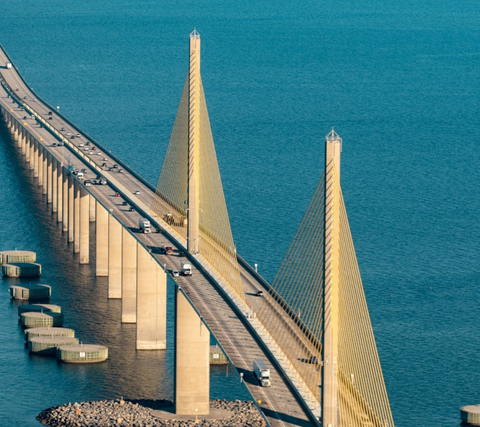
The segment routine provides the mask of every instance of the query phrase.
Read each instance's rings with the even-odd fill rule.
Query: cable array
[[[338,426],[353,427],[393,427],[394,425],[369,315],[338,175],[334,165],[328,164],[327,172],[320,181],[305,214],[267,295],[257,315],[295,369],[297,374],[318,402],[322,403],[322,372],[324,364],[326,283],[332,287],[332,316],[330,320],[334,325],[335,370],[338,413]],[[332,177],[327,180],[328,173]]]
[[[200,126],[199,133],[199,188],[199,254],[222,278],[241,299],[245,300],[243,288],[236,256],[236,251],[231,230],[210,124],[203,86],[200,79],[200,97],[196,108],[200,108],[200,122],[195,126]],[[189,72],[184,87],[172,133],[165,157],[151,209],[158,216],[185,238],[187,238],[187,221],[189,137],[189,86],[191,81]]]

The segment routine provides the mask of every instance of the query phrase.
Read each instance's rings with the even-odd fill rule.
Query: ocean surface
[[[187,72],[189,33],[196,27],[202,39],[202,76],[236,249],[271,282],[284,256],[323,170],[324,137],[333,127],[343,139],[342,188],[396,427],[455,427],[460,425],[459,407],[480,402],[480,186],[480,25],[478,0],[367,0],[323,1],[145,0],[63,1],[3,0],[0,18],[0,41],[36,92],[151,182],[156,185]],[[109,362],[90,366],[68,366],[49,359],[27,355],[17,320],[17,305],[9,300],[8,288],[15,280],[0,279],[0,426],[38,426],[35,416],[44,408],[69,402],[118,397],[153,399],[173,397],[173,350],[137,353],[134,349],[134,325],[120,324],[120,300],[106,300],[106,279],[95,277],[92,266],[81,266],[46,207],[45,200],[13,148],[5,129],[0,127],[0,250],[23,249],[36,250],[44,271],[41,282],[53,285],[52,303],[62,305],[66,314],[65,326],[73,327],[82,341],[103,343],[111,348]],[[212,370],[211,398],[249,398],[234,373],[223,368]],[[169,320],[169,344],[172,338],[172,324]],[[170,287],[169,314],[173,311]]]

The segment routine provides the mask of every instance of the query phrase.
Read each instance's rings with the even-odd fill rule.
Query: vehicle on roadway
[[[87,180],[84,182],[85,186],[91,186],[92,184],[90,180]]]
[[[121,196],[120,193],[116,192],[118,193],[115,193],[115,197],[120,197]]]
[[[172,276],[175,277],[179,277],[179,271],[175,270],[172,270]]]
[[[255,359],[257,360],[253,360],[253,371],[254,375],[260,383],[262,387],[267,387],[271,386],[270,376],[270,372],[264,360],[263,360]]]
[[[140,232],[147,234],[149,234],[151,233],[150,222],[148,219],[144,218],[140,218],[139,222],[139,226]]]
[[[264,293],[263,294],[263,290],[257,290],[256,295],[257,296],[259,297],[263,297]]]
[[[119,173],[123,173],[124,172],[123,169],[119,169],[118,172]]]
[[[185,261],[181,263],[181,270],[183,275],[186,276],[191,276],[192,274],[192,267],[190,263],[190,262]]]
[[[135,195],[139,195],[140,193],[139,189],[138,191],[137,189],[134,193]]]
[[[170,246],[165,246],[164,249],[164,253],[167,255],[172,255],[173,253],[173,248]]]
[[[106,178],[102,177],[100,179],[100,184],[102,185],[106,185],[107,183],[107,182]]]

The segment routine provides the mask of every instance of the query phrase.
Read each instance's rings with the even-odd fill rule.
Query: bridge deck
[[[270,424],[285,426],[305,426],[312,425],[311,417],[298,401],[298,396],[292,392],[279,369],[271,365],[272,386],[268,388],[259,387],[251,372],[254,359],[269,359],[263,347],[257,340],[247,323],[240,318],[218,289],[201,272],[194,268],[193,276],[176,278],[178,283],[202,317],[238,371],[244,374],[243,380],[256,401],[261,401],[260,406]],[[27,111],[12,102],[4,88],[0,88],[0,103],[6,108],[14,110],[11,114],[23,123],[27,123],[27,129],[39,140],[43,137],[43,145],[59,160],[66,166],[70,156],[70,163],[79,169],[88,168],[87,179],[94,179],[101,164],[106,162],[109,167],[120,161],[101,148],[89,137],[35,95],[14,68],[0,71],[13,93],[21,100]],[[118,170],[101,172],[108,181],[109,185],[92,185],[86,189],[119,219],[125,227],[135,232],[136,238],[148,247],[157,248],[170,244],[174,246],[167,233],[145,235],[137,232],[139,218],[148,213],[154,194],[150,187],[125,167],[124,172],[119,174]],[[255,311],[261,299],[253,295],[260,286],[257,280],[245,269],[241,267],[241,274],[247,297],[247,302]],[[153,248],[152,255],[169,270],[180,270],[181,259],[178,255],[170,256],[157,253]],[[58,139],[36,120],[30,118],[29,109],[35,111],[54,132],[65,137],[69,147],[52,146]],[[84,144],[88,141],[98,148],[92,155],[90,151],[83,151],[79,144]],[[0,48],[0,65],[10,61]],[[71,134],[81,133],[81,138],[68,139],[67,132]],[[130,205],[136,208],[134,212],[129,211]],[[114,197],[117,191],[121,193],[121,197]],[[141,191],[139,195],[132,194],[137,190]],[[129,206],[122,206],[123,201],[127,202]]]

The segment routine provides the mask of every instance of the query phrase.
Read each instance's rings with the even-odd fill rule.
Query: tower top
[[[329,143],[336,143],[340,144],[340,152],[342,149],[342,138],[335,132],[333,126],[332,129],[326,136],[326,142]]]
[[[195,28],[194,30],[190,35],[190,39],[200,39],[200,35],[196,30]]]

